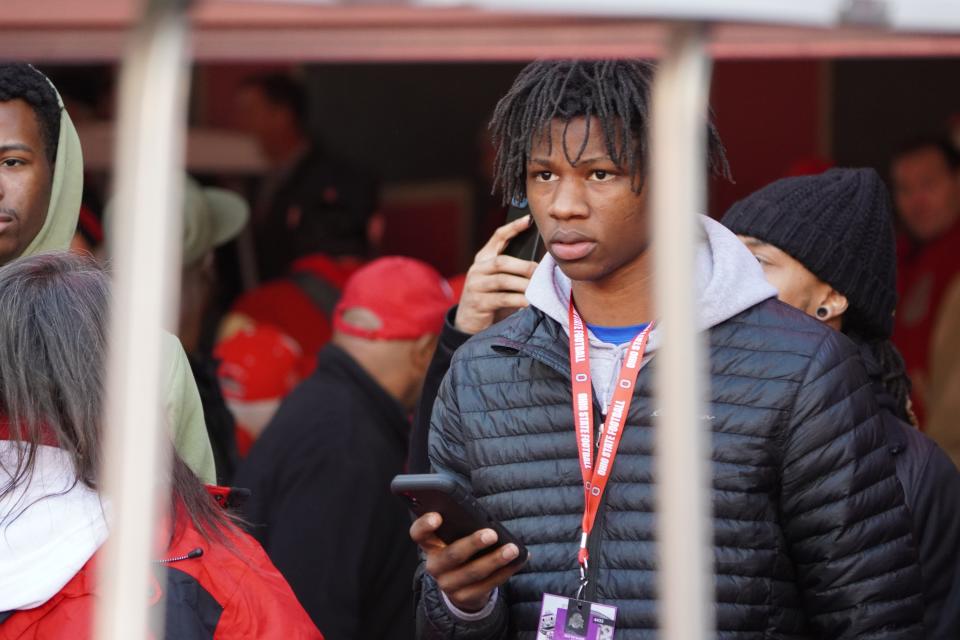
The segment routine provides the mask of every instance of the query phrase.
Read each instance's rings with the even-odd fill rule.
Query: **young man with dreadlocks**
[[[431,466],[456,478],[531,551],[528,562],[518,568],[516,545],[495,548],[496,533],[486,528],[447,546],[435,535],[441,514],[421,516],[410,529],[425,557],[418,621],[422,638],[580,638],[574,606],[609,619],[618,639],[647,638],[657,629],[657,566],[653,463],[654,422],[658,413],[652,386],[661,336],[652,292],[653,272],[646,189],[651,67],[629,61],[531,63],[499,103],[491,125],[498,148],[496,174],[505,199],[526,198],[549,253],[537,268],[527,292],[529,306],[471,339],[455,355],[434,407],[429,443]],[[704,420],[712,431],[714,563],[716,629],[721,637],[923,638],[919,567],[907,510],[884,439],[877,405],[855,346],[838,332],[778,301],[755,259],[731,232],[706,217],[696,259],[700,325],[710,343],[709,404]],[[712,128],[709,132],[712,166],[725,172],[722,146]]]

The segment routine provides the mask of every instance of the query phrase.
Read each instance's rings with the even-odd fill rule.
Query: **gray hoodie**
[[[767,281],[757,260],[736,236],[720,223],[706,216],[700,216],[705,235],[696,252],[695,274],[699,305],[698,328],[705,331],[778,294]],[[568,334],[568,307],[572,282],[562,272],[553,258],[548,253],[536,270],[525,294],[529,303],[559,323]],[[613,345],[601,341],[590,331],[590,363],[595,393],[604,410],[610,403],[613,387],[624,355],[630,345]],[[650,336],[647,349],[646,363],[658,347],[662,339],[662,331],[655,327]]]

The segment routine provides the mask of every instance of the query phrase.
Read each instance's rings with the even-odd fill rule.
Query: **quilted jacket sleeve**
[[[814,631],[819,638],[902,639],[924,637],[921,627],[922,607],[920,571],[908,513],[891,457],[885,450],[883,429],[873,392],[854,346],[843,336],[833,332],[824,339],[811,362],[796,398],[783,445],[781,515],[805,608]]]
[[[433,407],[439,392],[440,384],[450,367],[453,356],[457,349],[469,339],[470,335],[457,330],[453,323],[457,308],[455,305],[447,314],[437,347],[427,372],[419,404],[413,420],[410,441],[410,450],[408,460],[409,473],[428,473],[430,466],[428,455],[428,436]]]
[[[469,621],[460,619],[446,606],[436,582],[425,572],[421,561],[422,584],[417,613],[417,637],[424,640],[497,640],[505,637],[507,628],[507,609],[502,592],[490,614],[482,619]],[[466,486],[470,485],[455,383],[458,360],[456,357],[452,366],[443,380],[432,414],[429,437],[429,455],[433,471],[453,476]]]

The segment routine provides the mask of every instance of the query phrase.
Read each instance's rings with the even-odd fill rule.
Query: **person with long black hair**
[[[721,222],[739,236],[760,263],[768,280],[778,289],[778,298],[847,335],[858,347],[884,418],[883,422],[888,443],[912,518],[920,554],[924,585],[925,627],[944,632],[931,637],[960,637],[960,611],[956,604],[944,606],[960,560],[960,475],[944,451],[917,429],[910,405],[911,386],[903,359],[891,341],[896,303],[896,258],[889,192],[877,172],[869,168],[832,169],[820,175],[783,178],[734,203]]]

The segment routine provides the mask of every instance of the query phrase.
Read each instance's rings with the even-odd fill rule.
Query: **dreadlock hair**
[[[592,118],[596,118],[603,132],[606,148],[613,162],[630,174],[633,190],[639,193],[643,188],[647,172],[648,130],[651,111],[650,87],[655,67],[649,63],[637,60],[595,60],[534,61],[522,70],[507,93],[498,103],[489,126],[497,150],[494,171],[494,190],[500,189],[505,203],[524,200],[527,165],[533,144],[545,137],[551,150],[550,122],[557,119],[564,123],[561,143],[566,160],[575,166],[581,158],[589,137]],[[718,132],[711,121],[707,126],[709,168],[729,180],[730,170]],[[580,117],[586,118],[586,135],[578,150],[568,148],[566,137],[570,121]]]
[[[869,346],[880,366],[882,372],[881,381],[884,387],[891,395],[895,402],[895,412],[898,417],[914,426],[918,426],[918,421],[910,406],[910,396],[912,389],[912,385],[906,371],[905,361],[891,340],[887,339],[870,343]]]
[[[907,374],[905,362],[902,356],[889,338],[880,338],[866,339],[859,331],[852,329],[844,322],[842,330],[853,342],[872,356],[878,366],[875,374],[872,371],[872,367],[868,367],[871,377],[877,380],[892,399],[894,404],[892,411],[898,418],[914,426],[918,426],[918,421],[910,406],[910,396],[912,389],[912,384]]]
[[[61,108],[56,91],[45,76],[31,65],[24,63],[10,63],[0,65],[0,103],[18,99],[26,101],[33,110],[37,120],[46,155],[51,167],[55,164],[60,130]]]

